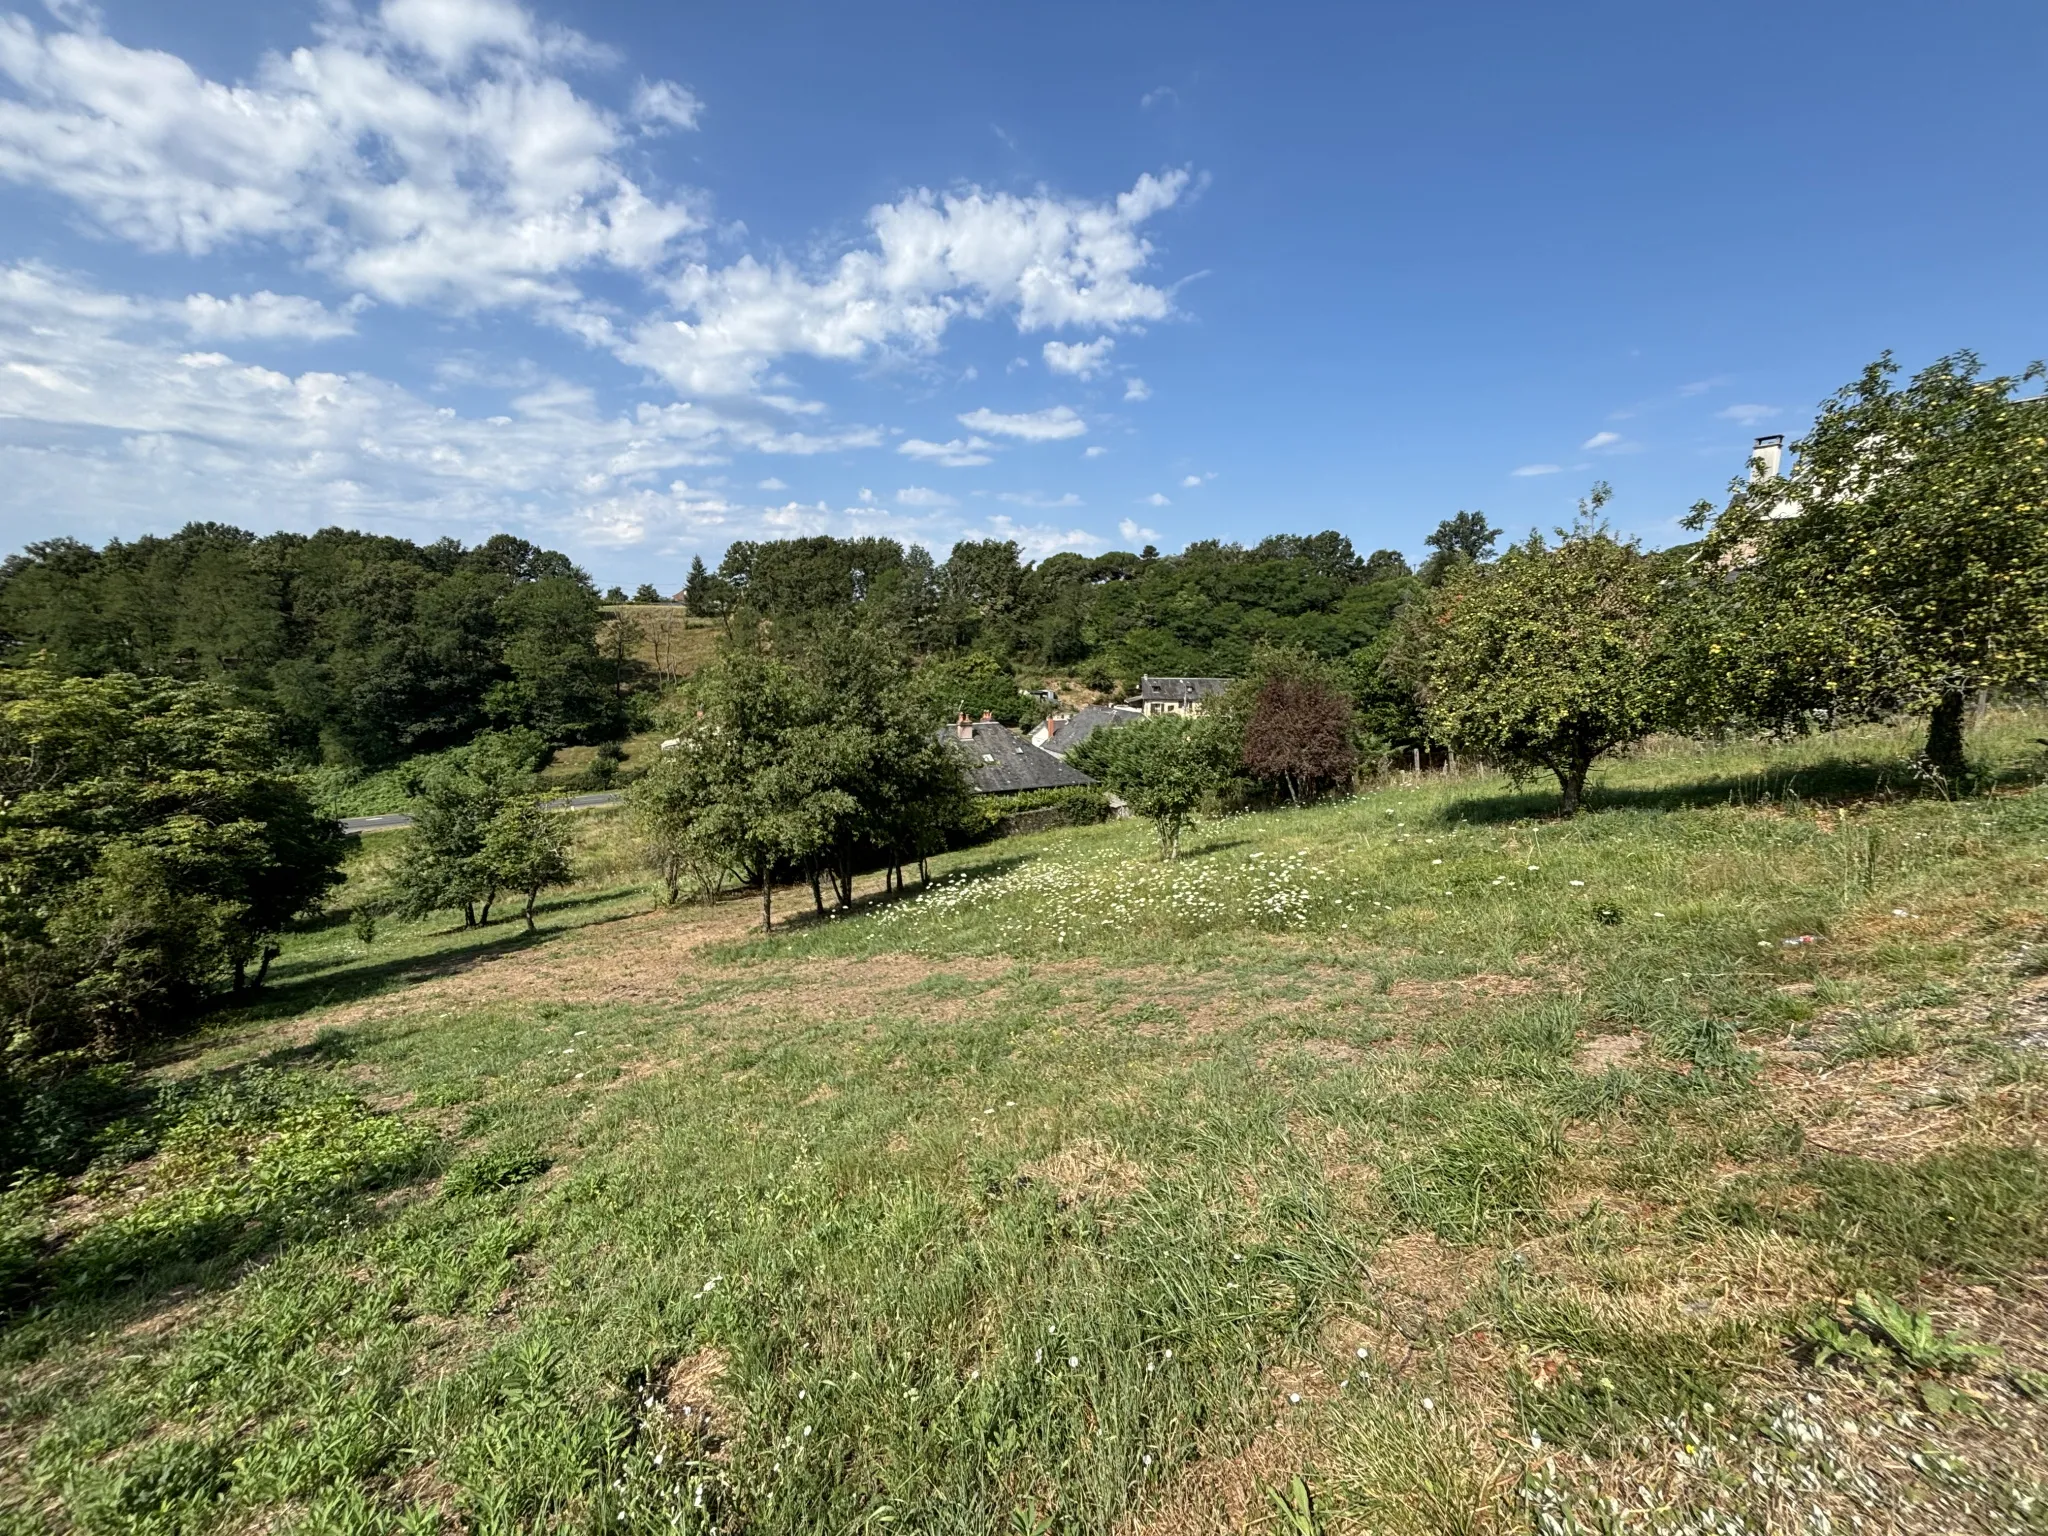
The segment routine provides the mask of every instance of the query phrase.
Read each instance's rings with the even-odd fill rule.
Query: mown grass
[[[293,937],[269,998],[53,1119],[43,1169],[8,1195],[14,1313],[0,1338],[0,1512],[19,1531],[1234,1531],[1273,1512],[1262,1491],[1302,1474],[1325,1530],[1672,1529],[1709,1515],[1754,1531],[1860,1517],[1866,1528],[2022,1528],[2039,1489],[2036,1405],[1990,1366],[1962,1386],[1988,1415],[1933,1412],[1909,1375],[1806,1364],[1800,1320],[1866,1286],[1926,1301],[2004,1345],[2013,1371],[2048,1363],[2032,1295],[2048,1251],[2033,1060],[2048,923],[2048,793],[2028,786],[2040,721],[2011,718],[1983,739],[2007,787],[1955,803],[1909,794],[1904,735],[1870,732],[1779,748],[1664,749],[1613,767],[1589,817],[1565,826],[1497,779],[1402,783],[1339,805],[1210,823],[1165,867],[1144,827],[1122,823],[1012,840],[939,860],[934,888],[838,917],[755,936],[751,903],[660,911],[614,816],[578,818],[585,882],[544,907],[538,935],[389,924],[367,945],[339,918]],[[351,888],[373,888],[395,842],[360,852]],[[1852,1411],[1868,1428],[1851,1454],[1830,1427]],[[1882,1454],[1878,1428],[1938,1455]]]

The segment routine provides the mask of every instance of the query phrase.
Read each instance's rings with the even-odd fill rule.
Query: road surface
[[[412,825],[413,817],[403,813],[388,813],[374,816],[346,818],[341,819],[342,830],[351,833],[363,833],[406,828]],[[624,800],[623,792],[609,791],[583,794],[541,802],[544,810],[575,810],[613,806]]]

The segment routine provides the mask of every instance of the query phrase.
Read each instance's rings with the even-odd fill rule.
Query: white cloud
[[[1215,478],[1215,472],[1191,473],[1183,477],[1180,485],[1184,488],[1191,488],[1198,487],[1206,482]]]
[[[1106,446],[1098,445],[1092,445],[1084,449],[1083,455],[1084,459],[1094,459],[1108,454],[1110,450]]]
[[[1145,93],[1140,100],[1141,109],[1149,109],[1159,102],[1170,99],[1177,104],[1179,99],[1176,90],[1170,86],[1161,86]]]
[[[1069,407],[1061,405],[1030,413],[1005,414],[982,408],[958,416],[960,423],[977,433],[986,432],[1028,442],[1042,442],[1068,439],[1087,433],[1086,423]]]
[[[1088,379],[1104,369],[1108,352],[1115,346],[1114,338],[1105,336],[1088,343],[1065,343],[1049,340],[1043,347],[1043,356],[1047,366],[1052,372]]]
[[[1132,377],[1127,382],[1123,398],[1127,401],[1138,402],[1149,399],[1152,392],[1150,386],[1141,378]]]
[[[997,492],[997,500],[1036,509],[1061,509],[1081,506],[1085,504],[1077,494],[1069,492],[1055,498],[1038,491],[1024,492]]]
[[[1726,377],[1715,377],[1691,382],[1679,386],[1677,393],[1681,398],[1691,398],[1710,391],[1728,382]]]
[[[989,530],[995,537],[1017,540],[1024,558],[1036,561],[1066,550],[1089,552],[1103,548],[1106,542],[1098,536],[1081,529],[1062,529],[1044,524],[1018,524],[1001,515],[988,519]]]
[[[1582,449],[1595,450],[1614,446],[1622,441],[1621,434],[1610,431],[1602,431],[1596,433],[1582,444]]]
[[[263,290],[251,295],[235,295],[222,299],[206,293],[192,294],[182,302],[184,323],[191,336],[210,340],[275,339],[323,340],[354,332],[356,307],[334,312],[316,300],[300,296],[286,296]]]
[[[946,467],[973,467],[993,462],[987,450],[994,446],[977,436],[966,439],[954,439],[942,444],[915,438],[907,439],[897,447],[898,453],[918,460],[936,463]]]
[[[757,483],[757,489],[774,492],[784,491],[790,488],[777,477],[770,477]]]
[[[959,506],[957,499],[940,491],[924,487],[913,486],[898,490],[894,499],[899,505],[916,507],[943,508]]]
[[[0,73],[15,93],[0,102],[0,178],[46,187],[68,198],[101,227],[148,249],[201,253],[249,239],[278,241],[339,281],[393,303],[434,302],[457,310],[505,304],[575,305],[581,298],[569,274],[597,264],[646,274],[666,265],[701,221],[689,204],[651,199],[618,163],[624,129],[543,65],[594,53],[587,41],[563,29],[542,29],[511,0],[390,0],[373,16],[338,9],[313,45],[262,59],[251,82],[229,85],[207,78],[170,53],[129,48],[89,26],[42,35],[24,17],[0,15]]]
[[[1731,405],[1716,413],[1718,418],[1732,421],[1747,426],[1754,426],[1781,414],[1780,408],[1763,404],[1745,403]]]
[[[11,510],[82,505],[81,525],[130,519],[153,525],[199,517],[295,526],[407,519],[442,532],[468,527],[577,527],[593,538],[620,539],[651,485],[684,468],[720,462],[740,451],[801,454],[880,446],[881,434],[865,427],[818,433],[788,432],[774,415],[719,412],[685,402],[604,414],[588,389],[545,377],[492,416],[463,415],[367,373],[285,372],[248,364],[220,350],[191,350],[182,308],[100,293],[38,267],[0,267],[0,416],[17,427],[0,453],[0,482],[8,485]],[[684,507],[692,518],[715,515],[694,492]],[[594,523],[577,509],[602,508]]]
[[[872,243],[847,252],[816,276],[782,261],[764,263],[748,256],[725,268],[691,264],[663,285],[680,318],[647,321],[616,344],[620,356],[652,370],[679,388],[710,394],[749,393],[778,358],[792,354],[855,362],[886,352],[929,355],[953,320],[1006,312],[1024,332],[1077,326],[1115,331],[1167,318],[1174,312],[1168,291],[1138,280],[1153,251],[1139,231],[1145,221],[1178,201],[1189,180],[1184,170],[1140,177],[1132,189],[1107,203],[985,192],[976,187],[942,195],[922,189],[869,212]]]
[[[702,104],[694,94],[671,81],[641,81],[635,92],[631,115],[648,132],[659,132],[671,128],[694,130],[702,113]]]
[[[1156,507],[1164,507],[1173,504],[1163,493],[1156,492],[1143,499],[1144,504]]]
[[[1127,517],[1121,520],[1118,525],[1120,534],[1125,541],[1136,543],[1156,540],[1159,536],[1156,530],[1144,527],[1133,519]]]
[[[1533,463],[1516,468],[1511,474],[1517,477],[1533,477],[1554,474],[1561,471],[1562,466],[1551,463]]]

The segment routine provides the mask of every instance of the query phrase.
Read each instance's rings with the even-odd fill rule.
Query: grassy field
[[[544,906],[540,933],[391,926],[367,943],[340,918],[293,937],[266,1000],[132,1073],[102,1071],[45,1118],[43,1169],[7,1194],[0,1271],[18,1310],[0,1335],[0,1529],[34,1531],[1183,1533],[2037,1531],[2048,1525],[2048,1168],[2038,1150],[2048,1033],[2048,720],[2003,716],[1979,740],[2003,782],[1960,802],[1912,793],[1905,734],[1865,732],[1779,748],[1658,749],[1608,769],[1592,814],[1566,826],[1499,779],[1432,777],[1325,807],[1206,823],[1167,866],[1142,823],[1021,837],[937,861],[932,889],[761,938],[752,902],[660,910],[614,815],[577,818],[585,879]],[[363,849],[351,880],[373,883],[396,842]]]

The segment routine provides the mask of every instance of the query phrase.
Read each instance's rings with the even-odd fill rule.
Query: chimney
[[[959,714],[956,724],[956,734],[959,739],[964,741],[971,740],[973,732],[967,712],[963,710]]]
[[[1752,452],[1750,480],[1754,482],[1760,479],[1776,479],[1780,477],[1780,466],[1784,439],[1782,434],[1774,434],[1755,438]],[[1757,463],[1760,459],[1761,468]]]
[[[993,718],[992,711],[984,710],[981,717],[981,723],[993,723]]]

